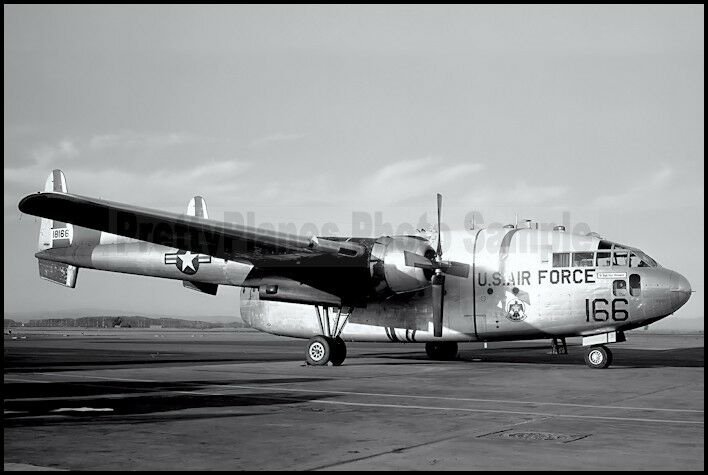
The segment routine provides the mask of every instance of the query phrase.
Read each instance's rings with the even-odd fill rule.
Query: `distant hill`
[[[10,319],[21,322],[28,322],[35,319],[57,319],[100,316],[119,316],[126,315],[126,312],[134,312],[134,310],[127,310],[105,308],[101,309],[91,308],[76,308],[72,310],[22,311],[4,312],[4,319]],[[139,311],[128,315],[157,319],[162,318],[177,318],[185,320],[191,320],[198,319],[199,321],[206,322],[228,324],[233,321],[240,322],[242,321],[237,312],[232,315],[199,315],[193,318],[191,316],[160,313],[154,313],[144,314]]]
[[[75,318],[57,318],[31,319],[23,324],[27,327],[53,327],[70,328],[74,327],[85,328],[112,328],[117,326],[125,328],[147,328],[159,326],[165,328],[207,329],[216,328],[242,328],[247,326],[240,321],[224,322],[208,322],[165,317],[155,318],[140,316],[91,316]],[[20,327],[23,323],[11,319],[4,319],[4,327]]]

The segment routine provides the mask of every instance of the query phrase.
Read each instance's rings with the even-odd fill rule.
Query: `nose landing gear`
[[[603,369],[608,367],[612,362],[612,353],[609,348],[603,345],[598,345],[596,346],[591,346],[586,352],[585,357],[585,361],[588,366],[593,369]]]
[[[585,361],[588,366],[593,369],[603,369],[609,367],[612,363],[613,359],[612,352],[604,345],[611,343],[618,343],[626,341],[625,333],[621,331],[617,331],[582,337],[582,345],[588,348],[585,355]]]

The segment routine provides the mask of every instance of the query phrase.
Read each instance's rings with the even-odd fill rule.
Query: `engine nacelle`
[[[382,296],[411,292],[424,289],[430,285],[432,271],[405,265],[404,250],[430,258],[435,257],[435,252],[427,239],[416,236],[384,236],[376,240],[371,251],[370,267],[375,293]]]

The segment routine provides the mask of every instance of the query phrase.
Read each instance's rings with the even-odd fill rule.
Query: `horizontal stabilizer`
[[[201,282],[183,281],[184,287],[192,290],[204,293],[211,295],[216,295],[218,288],[218,284],[205,283]]]
[[[75,286],[79,268],[75,266],[68,264],[41,259],[39,259],[39,273],[41,278],[67,287],[74,288]]]

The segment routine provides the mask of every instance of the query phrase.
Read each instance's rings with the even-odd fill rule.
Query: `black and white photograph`
[[[475,5],[5,4],[4,9],[4,251],[3,422],[5,471],[371,471],[704,470],[704,5]]]

